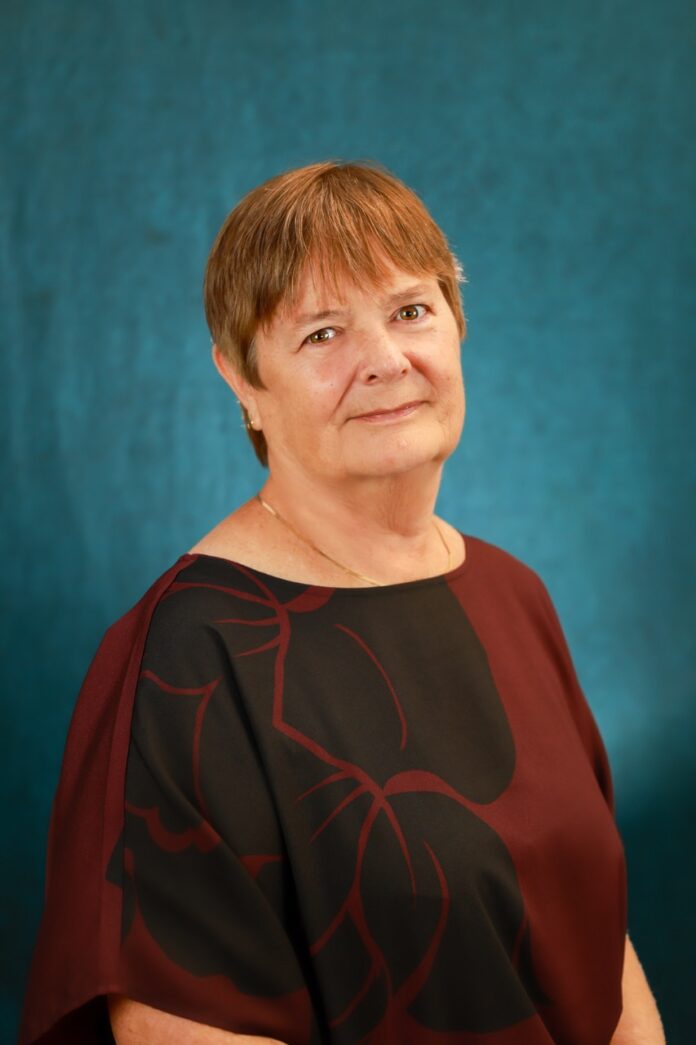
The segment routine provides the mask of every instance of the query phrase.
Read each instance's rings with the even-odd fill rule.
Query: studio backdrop
[[[694,788],[694,410],[694,88],[695,18],[686,0],[474,2],[268,0],[150,0],[137,4],[87,0],[28,0],[3,4],[0,14],[0,112],[4,161],[0,201],[2,380],[0,387],[5,454],[2,578],[5,825],[2,1040],[12,1040],[42,902],[46,831],[68,723],[82,677],[104,632],[181,553],[261,486],[264,476],[244,433],[234,399],[213,368],[200,295],[205,259],[223,218],[249,189],[283,170],[326,159],[379,161],[421,195],[464,268],[466,420],[460,446],[446,465],[437,511],[463,531],[502,546],[540,572],[559,610],[580,679],[609,751],[629,877],[629,930],[663,1015],[670,1045],[689,1041],[693,976]]]

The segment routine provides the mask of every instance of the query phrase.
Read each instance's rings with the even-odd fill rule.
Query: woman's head
[[[265,388],[259,369],[256,334],[268,331],[278,315],[288,314],[295,308],[309,277],[323,293],[341,301],[346,285],[384,290],[396,268],[412,274],[434,277],[452,313],[461,341],[466,331],[459,290],[464,275],[444,236],[417,195],[377,163],[337,163],[329,161],[282,173],[250,191],[227,217],[211,249],[205,274],[204,297],[206,315],[212,338],[235,371],[253,388]],[[260,462],[269,463],[264,432],[247,429]]]

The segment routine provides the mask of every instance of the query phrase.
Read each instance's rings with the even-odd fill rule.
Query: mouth
[[[357,415],[355,419],[371,422],[387,421],[393,419],[399,419],[407,416],[415,412],[422,404],[422,399],[405,403],[397,407],[390,409],[380,410],[361,415]]]

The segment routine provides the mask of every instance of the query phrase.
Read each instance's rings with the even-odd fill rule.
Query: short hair
[[[258,370],[255,337],[258,329],[268,330],[278,310],[293,309],[307,265],[323,289],[340,296],[341,281],[382,288],[386,282],[385,257],[405,271],[436,278],[456,321],[461,340],[467,329],[458,285],[466,281],[461,265],[449,247],[446,238],[416,193],[376,161],[337,162],[330,160],[280,173],[250,191],[230,212],[216,236],[207,261],[204,282],[204,308],[211,336],[225,357],[253,387],[265,388]],[[264,433],[245,427],[261,465],[268,466],[268,452]],[[242,407],[245,423],[250,418]]]

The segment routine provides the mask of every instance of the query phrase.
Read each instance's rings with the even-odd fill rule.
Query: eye
[[[322,337],[318,340],[312,340],[318,335],[322,335],[334,330],[334,328],[328,327],[316,331],[309,335],[305,339],[305,343],[314,344],[322,344],[329,340],[333,339],[331,338]]]
[[[411,305],[404,306],[400,308],[397,314],[398,315],[403,312],[407,312],[408,311],[412,312],[417,309],[422,309],[424,314],[427,310],[427,306],[420,304],[409,304]],[[422,318],[417,314],[415,318]]]

